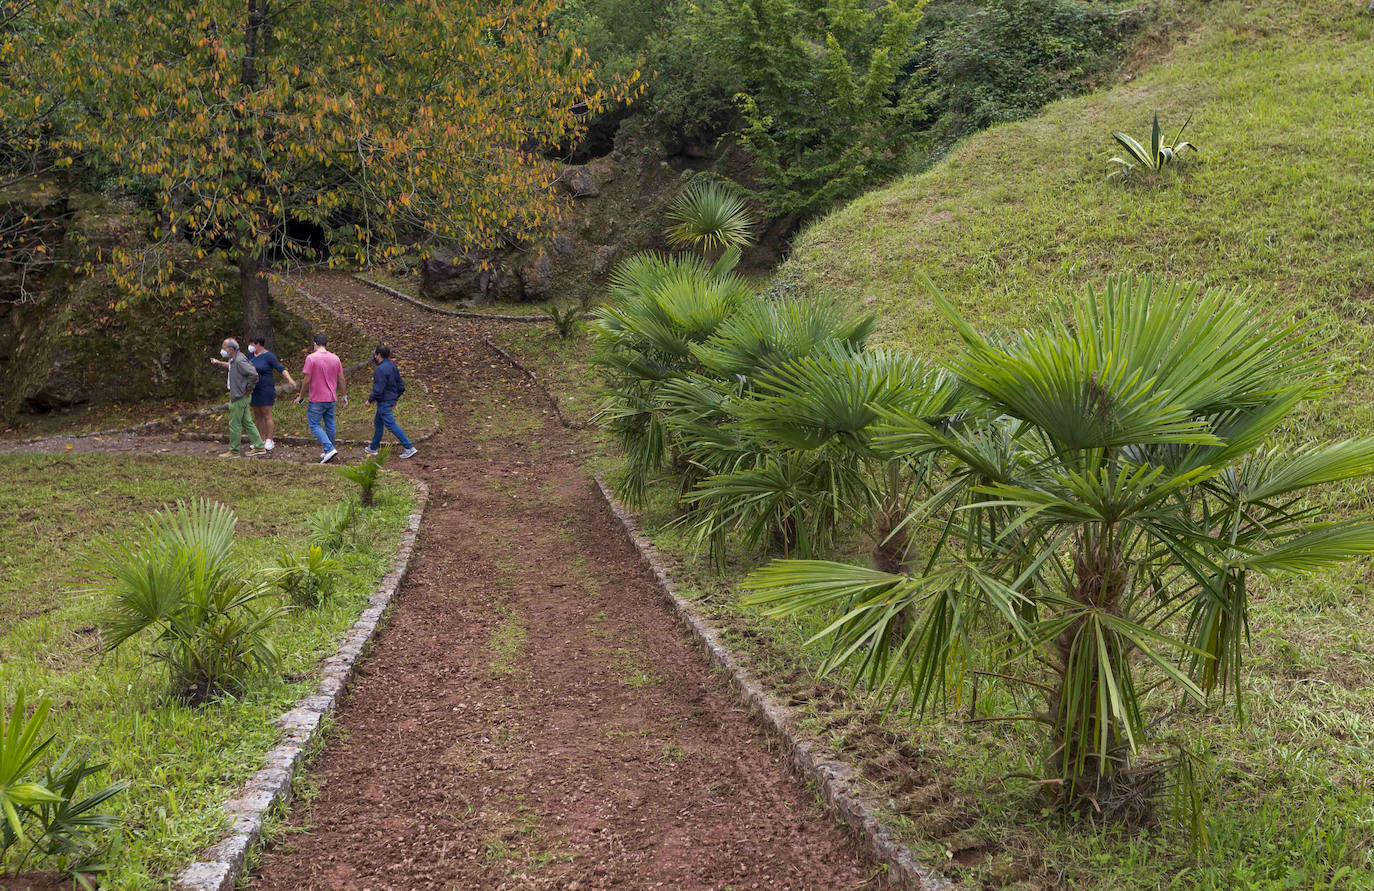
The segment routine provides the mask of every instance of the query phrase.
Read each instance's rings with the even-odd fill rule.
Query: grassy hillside
[[[1133,77],[1115,89],[1051,105],[1035,119],[986,131],[968,140],[938,166],[867,195],[807,229],[773,287],[839,295],[880,314],[880,339],[938,357],[952,352],[956,335],[919,283],[925,274],[981,329],[1030,323],[1062,297],[1115,273],[1153,273],[1242,288],[1312,321],[1332,342],[1333,363],[1347,381],[1288,437],[1368,435],[1374,427],[1374,21],[1354,0],[1223,2],[1167,6],[1171,38],[1141,52]],[[1224,708],[1194,719],[1219,767],[1211,810],[1213,852],[1196,866],[1170,834],[1085,833],[1028,820],[996,778],[1017,768],[994,738],[951,726],[942,763],[979,801],[975,831],[1026,863],[1042,862],[1038,882],[1109,888],[1371,888],[1374,880],[1374,613],[1369,566],[1352,566],[1324,576],[1255,585],[1247,721],[1238,727]],[[1107,180],[1115,128],[1145,139],[1155,109],[1169,132],[1193,113],[1188,135],[1202,151],[1159,179]],[[1331,496],[1351,512],[1370,510],[1370,489],[1351,486]]]
[[[1369,428],[1372,381],[1364,372],[1374,354],[1374,87],[1374,20],[1357,0],[1228,0],[1164,10],[1176,21],[1167,50],[1141,48],[1138,75],[1113,90],[1054,104],[1033,120],[995,128],[969,139],[937,167],[869,194],[810,227],[800,238],[779,282],[842,295],[880,312],[883,338],[944,354],[955,337],[917,281],[924,272],[979,326],[1014,326],[1029,321],[1058,295],[1073,292],[1114,272],[1153,273],[1254,288],[1298,312],[1310,313],[1334,336],[1352,371],[1350,386],[1329,407],[1327,422],[1340,429]],[[1195,116],[1186,136],[1202,150],[1159,179],[1107,180],[1108,158],[1121,153],[1109,135],[1116,128],[1145,140],[1156,109],[1168,134],[1190,114]]]

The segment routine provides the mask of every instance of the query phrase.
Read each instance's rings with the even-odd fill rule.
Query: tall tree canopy
[[[359,0],[207,0],[185,5],[153,0],[36,0],[22,4],[30,40],[10,42],[0,73],[13,87],[0,114],[13,121],[53,96],[23,96],[25,84],[61,85],[61,110],[44,125],[59,154],[78,157],[157,210],[153,247],[133,254],[115,249],[96,258],[128,292],[173,295],[193,284],[171,259],[188,244],[200,258],[216,253],[238,266],[247,329],[270,333],[264,265],[283,260],[351,265],[385,261],[401,251],[403,240],[487,248],[504,239],[534,238],[558,213],[553,167],[537,150],[578,138],[587,119],[608,101],[585,54],[547,23],[556,0],[390,0],[384,4]]]

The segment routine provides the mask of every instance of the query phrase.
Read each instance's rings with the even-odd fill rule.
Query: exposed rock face
[[[669,203],[699,170],[728,168],[735,159],[711,160],[704,145],[669,156],[660,145],[644,145],[623,135],[610,155],[562,169],[556,180],[559,189],[572,198],[557,232],[543,244],[518,246],[480,256],[441,251],[418,264],[422,289],[428,299],[477,305],[493,301],[540,301],[595,298],[604,290],[606,277],[619,261],[641,250],[668,250],[662,234],[666,225],[665,212]],[[776,251],[763,245],[749,252],[744,260],[756,268],[776,262]]]

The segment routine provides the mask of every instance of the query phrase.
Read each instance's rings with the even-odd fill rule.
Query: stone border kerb
[[[677,616],[705,650],[711,662],[724,670],[753,715],[783,744],[797,773],[819,789],[832,812],[858,834],[871,856],[886,867],[889,883],[911,891],[955,891],[958,887],[943,876],[921,864],[908,845],[901,843],[880,816],[881,811],[862,790],[859,771],[812,741],[801,739],[792,731],[798,722],[794,711],[770,694],[725,645],[719,631],[692,603],[678,593],[664,562],[631,513],[619,503],[598,473],[595,479],[599,493],[673,608]]]
[[[431,490],[423,480],[413,480],[417,487],[415,508],[403,533],[391,569],[370,598],[368,605],[341,640],[338,652],[324,661],[321,682],[316,692],[299,700],[292,709],[279,716],[275,723],[284,733],[279,743],[265,755],[263,767],[241,787],[238,796],[223,804],[232,824],[228,837],[201,852],[200,859],[180,872],[172,886],[179,891],[232,891],[244,870],[248,852],[258,842],[267,813],[276,804],[289,802],[293,776],[321,725],[322,719],[336,709],[356,670],[360,655],[376,633],[379,623],[408,572],[413,550]]]

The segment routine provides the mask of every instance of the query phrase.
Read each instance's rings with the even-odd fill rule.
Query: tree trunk
[[[268,349],[275,350],[274,334],[269,312],[269,283],[259,262],[251,253],[245,250],[240,255],[238,264],[243,308],[244,338],[249,339],[259,336],[264,338]]]
[[[243,306],[244,336],[250,338],[257,336],[263,337],[269,349],[275,350],[274,335],[269,310],[271,300],[268,282],[264,275],[260,262],[248,249],[240,248],[241,252],[238,261]],[[241,63],[241,84],[245,94],[252,92],[259,82],[258,56],[265,48],[268,24],[268,0],[247,0],[247,14],[244,33],[244,53]],[[250,181],[249,185],[257,185]]]

